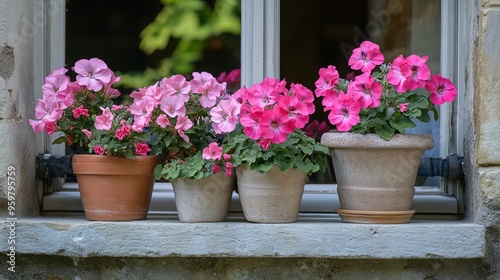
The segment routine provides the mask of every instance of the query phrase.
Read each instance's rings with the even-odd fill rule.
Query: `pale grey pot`
[[[337,183],[337,189],[342,209],[368,211],[401,211],[410,210],[415,191],[414,186],[417,177],[418,167],[424,151],[432,148],[434,143],[431,135],[397,134],[387,142],[375,134],[363,135],[359,134],[334,132],[336,133],[324,133],[320,142],[328,147],[332,156]]]
[[[201,179],[194,180],[181,178],[177,178],[172,181],[172,185],[174,190],[175,202],[180,222],[217,222],[224,221],[227,216],[230,203],[235,182],[235,175],[229,177],[225,176],[225,172],[220,172]]]
[[[236,172],[238,191],[243,211],[246,219],[251,222],[264,223],[283,223],[296,222],[303,194],[306,177],[306,173],[297,169],[290,169],[282,172],[278,166],[272,167],[269,171],[262,173],[250,169],[249,165],[241,165],[236,168]]]

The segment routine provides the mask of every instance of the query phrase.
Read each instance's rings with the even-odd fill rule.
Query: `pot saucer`
[[[411,217],[415,212],[415,210],[397,211],[377,211],[355,210],[351,210],[338,208],[336,210],[340,217],[343,222],[352,223],[363,223],[386,224],[391,224],[408,223]]]

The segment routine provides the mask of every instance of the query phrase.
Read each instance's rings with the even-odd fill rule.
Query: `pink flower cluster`
[[[42,87],[43,98],[39,100],[35,108],[35,116],[38,120],[28,120],[35,132],[45,132],[51,136],[57,129],[56,123],[62,118],[64,110],[74,104],[75,100],[75,94],[86,89],[97,92],[104,88],[103,94],[111,98],[121,95],[116,89],[112,89],[111,86],[119,81],[119,77],[115,77],[113,73],[101,59],[93,58],[89,60],[83,59],[76,62],[73,69],[77,75],[75,82],[71,82],[69,76],[66,75],[67,69],[61,68],[55,70],[45,78],[45,82]],[[74,118],[78,118],[81,116],[89,116],[88,109],[82,105],[72,110]]]
[[[401,55],[395,58],[388,68],[385,81],[383,76],[375,78],[371,72],[376,66],[382,65],[384,58],[378,45],[365,40],[358,48],[354,49],[348,63],[352,70],[361,70],[362,73],[349,82],[345,91],[339,85],[340,77],[334,65],[319,69],[319,78],[315,83],[316,88],[315,95],[324,97],[322,103],[326,111],[330,111],[328,118],[331,124],[335,125],[339,131],[347,131],[360,122],[360,110],[368,108],[376,108],[381,106],[381,99],[383,94],[387,94],[390,89],[382,87],[385,82],[393,88],[398,94],[402,94],[419,89],[425,88],[430,93],[429,100],[437,106],[454,100],[457,93],[456,89],[452,82],[438,74],[432,76],[426,63],[428,56],[421,57],[413,54],[405,58]],[[400,104],[390,104],[402,112],[406,112],[413,104],[405,102]]]
[[[244,87],[237,91],[233,96],[237,98],[242,104],[240,122],[243,127],[243,131],[250,139],[259,141],[259,145],[266,151],[271,143],[277,144],[284,142],[289,134],[293,133],[295,129],[301,129],[309,122],[309,115],[315,112],[313,92],[300,84],[291,84],[289,91],[286,87],[286,81],[267,77],[260,83],[254,84],[248,89]]]
[[[215,161],[215,163],[212,168],[213,173],[217,173],[221,172],[221,166],[216,162],[223,160],[224,160],[224,167],[226,175],[227,176],[232,176],[233,165],[230,161],[231,159],[231,155],[227,154],[222,154],[222,147],[218,144],[214,142],[213,142],[209,144],[209,146],[204,148],[202,152],[202,158],[206,160],[210,160]]]
[[[236,126],[241,105],[232,98],[221,100],[221,96],[225,91],[225,83],[219,83],[210,73],[204,72],[194,72],[192,81],[187,81],[185,77],[181,75],[174,75],[170,77],[165,77],[159,82],[151,86],[132,92],[130,96],[134,99],[134,103],[130,106],[130,110],[134,117],[135,125],[132,129],[142,129],[152,125],[157,125],[162,128],[173,127],[177,134],[188,143],[190,142],[189,138],[186,134],[187,131],[197,124],[196,121],[207,121],[195,119],[202,109],[209,109],[212,122],[212,127],[216,133],[223,133],[232,131]]]

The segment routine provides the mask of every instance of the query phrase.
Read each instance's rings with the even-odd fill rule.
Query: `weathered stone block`
[[[500,6],[500,0],[483,0],[481,4],[482,4],[483,7],[498,6]]]
[[[487,167],[479,169],[479,182],[480,196],[482,204],[491,209],[496,209],[500,210],[500,166],[498,167]]]

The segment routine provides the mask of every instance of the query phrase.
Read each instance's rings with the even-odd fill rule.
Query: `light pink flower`
[[[161,128],[164,128],[170,125],[170,122],[165,114],[161,114],[157,117],[156,122]]]
[[[350,58],[347,64],[354,70],[360,70],[363,72],[371,72],[377,65],[381,65],[384,60],[384,56],[380,51],[380,47],[376,44],[369,41],[363,41],[359,48],[354,49]]]
[[[145,96],[140,99],[135,99],[133,104],[129,107],[130,112],[134,115],[134,121],[139,124],[143,126],[147,126],[151,121],[151,116],[154,109],[154,99],[148,96]]]
[[[94,124],[95,128],[101,130],[108,130],[111,128],[114,117],[115,116],[111,113],[110,108],[105,108],[101,107],[101,109],[103,113],[99,116],[97,116]]]
[[[357,76],[354,81],[349,84],[347,89],[347,93],[352,96],[352,98],[359,101],[362,108],[377,108],[380,104],[380,100],[382,93],[382,85],[376,81],[370,74],[369,72],[366,72],[361,75]]]
[[[437,105],[440,105],[446,102],[451,102],[456,98],[457,92],[456,88],[452,82],[449,79],[445,78],[438,74],[434,74],[431,78],[426,84],[426,89],[431,93],[429,98],[431,102]]]
[[[231,155],[229,154],[224,154],[223,157],[225,161],[230,161],[231,159]]]
[[[218,143],[214,142],[211,143],[207,146],[209,147],[205,147],[202,152],[202,158],[206,160],[220,160],[222,155],[222,147],[219,146]]]
[[[88,109],[84,108],[82,104],[81,106],[78,107],[73,109],[72,112],[75,119],[78,118],[83,115],[84,116],[90,116],[88,112]]]
[[[136,151],[136,154],[139,155],[143,156],[147,155],[147,153],[151,150],[147,144],[143,143],[137,143],[135,147]]]
[[[138,123],[134,123],[131,127],[132,130],[136,132],[140,132],[139,133],[143,131],[144,127],[142,124]]]
[[[104,84],[104,89],[103,94],[109,98],[115,98],[119,96],[120,96],[120,92],[116,89],[112,88],[111,86],[120,81],[120,77],[119,76],[117,77],[111,72],[110,82]]]
[[[233,172],[232,174],[232,169],[226,169],[225,173],[226,177],[228,177],[232,176]]]
[[[97,58],[91,58],[90,60],[82,59],[78,60],[75,65],[72,69],[77,73],[76,79],[79,85],[85,86],[89,89],[94,91],[98,91],[102,89],[104,85],[110,82],[113,75],[113,73],[107,66],[105,62]]]
[[[221,100],[218,105],[210,110],[211,119],[213,123],[212,125],[216,133],[230,132],[234,130],[238,121],[238,117],[240,110],[241,105],[233,98],[231,98],[227,100]]]
[[[177,122],[175,126],[175,128],[180,137],[189,143],[189,139],[187,135],[185,135],[185,131],[186,131],[192,127],[193,125],[192,121],[187,117],[185,116],[178,116],[177,118]]]
[[[97,145],[93,146],[93,149],[96,154],[102,155],[104,154],[104,150],[100,145]]]
[[[279,81],[278,79],[266,77],[261,83],[252,85],[252,86],[246,93],[246,100],[253,106],[257,106],[261,108],[272,105],[276,102],[279,97],[288,91],[286,88],[286,80]]]
[[[398,105],[400,112],[405,112],[409,109],[407,108],[409,104],[409,103],[403,103],[399,105]]]
[[[331,91],[339,81],[339,74],[335,66],[330,65],[326,68],[321,68],[318,73],[319,74],[319,78],[315,83],[316,88],[315,90],[316,97],[325,96],[327,91]]]
[[[185,77],[181,75],[174,75],[169,78],[164,78],[160,81],[159,88],[164,92],[166,96],[176,96],[180,98],[183,102],[187,102],[189,99],[189,93],[192,87],[190,83],[186,81]]]
[[[82,129],[82,132],[90,139],[92,135],[92,132],[86,129]]]
[[[359,103],[355,100],[348,94],[341,94],[333,105],[328,117],[331,124],[336,125],[337,131],[349,131],[352,127],[360,122],[359,111],[360,113],[360,107]]]
[[[166,97],[162,100],[161,99],[160,106],[161,110],[171,117],[184,116],[186,115],[186,108],[184,104],[185,101],[180,97],[175,95]]]
[[[225,162],[225,168],[228,169],[232,169],[233,168],[233,164],[230,162]]]
[[[221,95],[225,90],[226,83],[219,83],[210,73],[204,72],[201,73],[195,72],[193,74],[193,79],[191,83],[193,93],[198,93],[202,95],[199,99],[201,105],[205,108],[209,108],[215,105],[217,98],[221,96]]]

